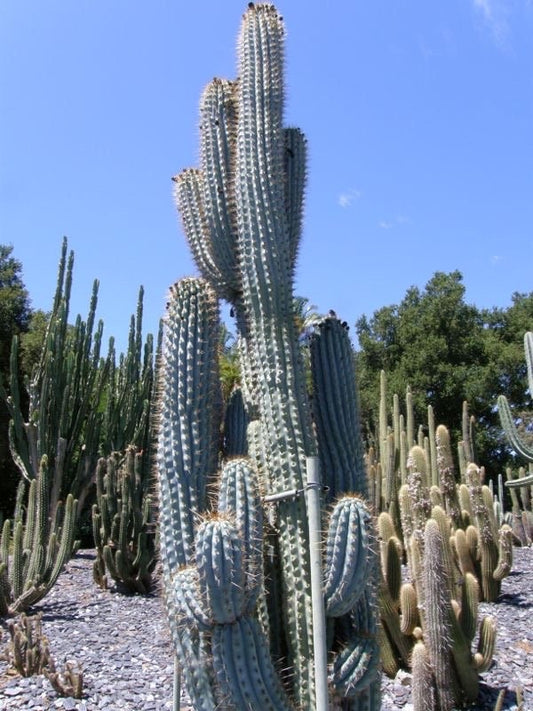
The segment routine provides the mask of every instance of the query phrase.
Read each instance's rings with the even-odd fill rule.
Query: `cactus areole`
[[[375,555],[370,543],[371,518],[363,498],[366,490],[362,447],[353,445],[360,437],[354,372],[347,333],[336,317],[324,319],[314,336],[313,364],[317,395],[312,417],[293,309],[293,277],[301,230],[307,141],[298,129],[282,127],[284,26],[275,6],[250,4],[243,17],[238,43],[239,80],[213,79],[201,97],[200,168],[186,169],[174,178],[175,196],[185,233],[201,276],[182,280],[172,287],[168,304],[159,373],[157,465],[160,519],[160,548],[168,617],[181,673],[193,706],[198,709],[315,709],[323,695],[315,680],[308,520],[305,495],[307,457],[320,457],[323,486],[331,480],[336,497],[330,523],[323,510],[323,527],[331,527],[326,579],[339,581],[327,613],[328,695],[354,711],[379,708],[378,648],[375,612]],[[218,371],[219,334],[218,299],[231,302],[238,332],[243,395],[248,423],[246,457],[225,459],[219,452],[224,415]]]

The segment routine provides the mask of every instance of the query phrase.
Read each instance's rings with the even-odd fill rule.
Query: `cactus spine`
[[[346,333],[337,319],[330,319],[320,328],[335,346],[322,349],[321,333],[317,335],[315,364],[318,444],[315,440],[293,310],[293,273],[300,234],[305,173],[305,140],[299,129],[283,129],[283,24],[273,5],[250,5],[243,19],[239,40],[240,77],[236,83],[215,79],[203,92],[201,104],[201,169],[187,169],[175,178],[176,198],[189,243],[203,278],[183,280],[172,288],[167,314],[160,375],[158,459],[162,564],[171,630],[188,691],[196,708],[313,708],[315,702],[307,515],[304,495],[307,456],[320,456],[325,484],[331,482],[339,513],[328,527],[339,552],[355,544],[354,556],[342,570],[333,569],[340,557],[334,554],[327,576],[341,581],[344,594],[331,602],[331,693],[354,711],[377,708],[379,701],[377,630],[373,607],[374,553],[368,543],[370,518],[363,501],[352,492],[367,493],[359,435],[353,365]],[[216,482],[222,412],[217,373],[218,333],[217,301],[221,297],[231,301],[237,321],[245,410],[249,419],[247,448],[253,460],[229,472],[232,461],[222,462],[221,485],[217,497],[207,497],[205,488]],[[340,408],[337,419],[319,415],[321,401]],[[280,681],[276,667],[283,657],[292,678]],[[227,505],[227,489],[242,492]],[[334,355],[344,353],[339,370]],[[361,577],[358,566],[366,566],[367,578]],[[263,556],[268,576],[261,573]],[[338,635],[345,644],[333,644]]]

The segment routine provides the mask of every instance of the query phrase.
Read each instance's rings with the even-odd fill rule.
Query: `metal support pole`
[[[306,461],[307,477],[307,500],[310,553],[313,635],[316,695],[316,711],[328,711],[328,706],[326,624],[323,592],[322,555],[320,502],[319,457],[308,457]]]
[[[173,690],[173,711],[178,711],[181,707],[181,688],[180,669],[177,654],[174,657],[174,667]]]

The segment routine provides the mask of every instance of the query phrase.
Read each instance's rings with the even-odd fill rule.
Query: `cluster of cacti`
[[[22,613],[17,620],[9,620],[8,627],[11,640],[5,649],[6,661],[12,665],[22,677],[27,677],[38,674],[42,674],[50,667],[51,657],[48,639],[42,632],[42,613],[31,616]]]
[[[99,459],[96,469],[96,502],[92,508],[93,534],[97,557],[93,567],[94,580],[104,589],[108,584],[108,575],[125,591],[147,593],[152,584],[151,574],[155,566],[155,518],[151,493],[153,488],[151,465],[152,427],[152,398],[154,387],[154,360],[152,335],[148,334],[144,348],[142,337],[142,305],[143,291],[141,287],[138,302],[137,313],[131,320],[127,353],[121,356],[117,367],[112,341],[107,360],[108,376],[105,391],[105,407],[101,450],[107,455]]]
[[[407,483],[400,488],[399,497],[404,546],[400,540],[389,512],[382,512],[378,520],[381,554],[380,610],[382,619],[381,648],[383,669],[393,677],[401,666],[411,668],[413,677],[413,704],[416,711],[427,709],[451,710],[461,703],[474,701],[478,694],[478,674],[489,667],[494,649],[496,629],[492,617],[484,617],[478,628],[477,613],[481,592],[473,566],[484,543],[477,540],[477,530],[472,526],[454,531],[451,517],[445,512],[443,499],[430,489],[423,450],[416,445],[409,454]],[[402,582],[401,560],[405,551],[408,567],[408,580]],[[476,548],[474,556],[466,543],[459,545],[459,534]],[[478,635],[477,649],[472,649],[477,631]],[[469,540],[476,531],[475,541]]]
[[[378,649],[374,594],[377,578],[376,558],[371,543],[372,520],[362,497],[367,493],[359,433],[352,354],[346,331],[334,317],[323,321],[311,343],[315,388],[313,407],[315,434],[293,310],[293,273],[300,234],[305,167],[305,140],[298,129],[283,129],[283,25],[273,5],[250,5],[243,19],[239,41],[240,75],[237,82],[213,80],[204,91],[201,107],[201,169],[188,169],[175,178],[177,199],[186,234],[203,277],[180,280],[171,290],[166,319],[159,384],[158,468],[160,505],[160,540],[164,587],[172,635],[188,693],[196,709],[313,708],[327,691],[314,648],[308,520],[305,494],[307,458],[320,457],[323,483],[335,505],[323,524],[328,532],[324,565],[325,600],[315,601],[327,617],[329,699],[342,699],[343,709],[377,709],[379,705]],[[225,452],[248,451],[250,458],[220,459],[221,424],[224,418],[217,368],[219,296],[232,302],[237,324],[245,411],[238,404],[229,421],[236,425],[222,436]],[[241,434],[246,421],[246,442]]]
[[[37,477],[42,457],[47,456],[51,477],[49,510],[52,518],[60,501],[64,501],[69,493],[78,499],[80,512],[89,489],[97,457],[102,417],[100,411],[107,369],[100,367],[100,348],[103,329],[102,321],[94,331],[98,284],[94,283],[87,321],[83,321],[78,315],[74,327],[68,324],[70,294],[72,280],[73,252],[67,257],[67,243],[64,239],[61,255],[55,296],[39,364],[28,382],[29,414],[27,422],[19,398],[17,338],[13,340],[10,394],[2,390],[11,417],[10,430],[11,453],[25,480],[30,482]]]
[[[70,294],[72,281],[73,252],[67,257],[67,243],[64,239],[53,306],[39,363],[28,384],[29,418],[25,420],[19,397],[17,340],[13,342],[10,395],[3,391],[11,417],[11,451],[22,474],[13,534],[16,545],[24,503],[24,485],[30,483],[24,546],[31,536],[33,554],[24,553],[23,572],[18,570],[20,557],[14,559],[8,575],[6,558],[3,572],[4,594],[0,601],[0,608],[14,613],[39,599],[53,585],[62,564],[73,554],[72,543],[56,557],[57,536],[43,539],[59,527],[64,500],[68,511],[77,517],[96,478],[98,501],[93,528],[98,555],[94,573],[101,585],[106,581],[106,566],[111,576],[131,589],[144,592],[150,584],[150,572],[154,565],[154,531],[151,514],[150,487],[151,406],[154,381],[153,338],[149,333],[144,344],[142,336],[142,287],[139,296],[136,316],[132,316],[127,351],[116,364],[114,341],[111,337],[107,358],[100,358],[103,323],[94,330],[98,283],[94,284],[87,322],[78,317],[74,326],[68,324]],[[37,496],[41,521],[33,534],[31,514],[37,505],[32,503]],[[138,448],[134,465],[125,451],[130,445]],[[125,460],[124,468],[115,464],[120,458]],[[46,476],[38,475],[41,462]],[[74,526],[74,521],[63,525],[66,530]],[[73,496],[78,498],[78,506],[73,505]],[[116,469],[118,473],[115,479],[110,472]],[[37,552],[45,548],[46,556]]]
[[[509,573],[512,565],[512,532],[508,524],[498,521],[491,488],[484,484],[484,470],[473,462],[473,424],[465,403],[463,407],[463,438],[458,444],[459,472],[456,476],[448,429],[444,425],[435,426],[432,408],[428,408],[427,435],[422,426],[418,428],[417,444],[413,443],[414,432],[413,417],[409,391],[406,398],[407,428],[401,415],[397,395],[393,400],[393,428],[389,428],[387,423],[385,378],[383,374],[382,381],[380,427],[380,458],[371,449],[367,461],[376,509],[390,514],[402,545],[414,530],[422,530],[434,506],[439,505],[448,517],[452,533],[456,563],[463,575],[468,571],[476,575],[481,589],[481,600],[496,601],[500,591],[501,579]],[[402,504],[406,501],[409,486],[412,493],[416,489],[418,499],[409,518],[401,514]],[[409,475],[409,459],[412,471]]]
[[[22,613],[18,619],[9,621],[8,626],[11,639],[5,649],[4,655],[7,662],[11,664],[21,676],[27,677],[44,673],[58,694],[62,696],[70,696],[78,699],[82,697],[83,685],[83,673],[80,665],[67,662],[62,673],[57,672],[55,664],[50,651],[49,642],[42,629],[42,612],[30,617]]]
[[[72,697],[76,699],[81,699],[83,694],[83,671],[81,665],[72,663],[67,661],[62,672],[58,672],[55,667],[52,659],[51,661],[50,668],[45,671],[46,676],[55,690],[60,696],[67,697]]]
[[[47,457],[43,455],[37,476],[31,482],[28,488],[27,504],[24,512],[16,515],[13,521],[8,520],[4,522],[0,543],[0,616],[14,615],[27,609],[45,596],[54,584],[64,565],[73,554],[77,546],[74,536],[77,502],[70,493],[63,504],[59,502],[52,518],[50,510],[50,478]]]
[[[102,399],[105,404],[101,433],[100,451],[105,456],[115,452],[125,452],[128,446],[132,446],[147,453],[151,445],[152,433],[151,410],[154,386],[154,338],[148,333],[143,344],[143,299],[144,291],[142,286],[139,291],[136,314],[131,316],[127,351],[121,355],[117,364],[113,337],[110,339],[108,353],[105,363],[106,377]]]
[[[146,474],[146,455],[130,445],[124,453],[117,452],[99,460],[96,473],[96,491],[97,501],[92,508],[93,532],[96,554],[93,570],[94,581],[104,589],[108,586],[107,573],[126,591],[145,594],[150,590],[152,583],[151,574],[155,565],[155,526],[151,494],[151,484]]]
[[[413,703],[416,709],[451,709],[462,702],[475,700],[478,693],[478,674],[490,665],[495,637],[495,624],[491,618],[485,618],[477,625],[477,607],[480,600],[493,601],[499,597],[501,581],[511,570],[513,534],[511,528],[497,519],[491,488],[483,483],[484,471],[474,464],[473,441],[473,421],[463,405],[463,439],[458,446],[459,472],[456,476],[448,429],[440,424],[436,428],[432,409],[428,407],[428,424],[426,428],[419,427],[416,439],[410,392],[406,396],[406,418],[401,414],[398,396],[393,398],[392,429],[388,423],[385,377],[383,373],[380,414],[380,432],[377,438],[378,449],[368,451],[367,462],[376,508],[382,511],[377,518],[381,557],[380,612],[382,624],[380,636],[383,670],[393,677],[400,667],[410,669],[413,675]],[[407,561],[407,577],[402,577],[402,564]]]

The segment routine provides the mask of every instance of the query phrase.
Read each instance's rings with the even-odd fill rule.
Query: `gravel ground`
[[[83,711],[160,711],[171,709],[173,674],[172,651],[161,599],[156,596],[131,596],[126,599],[120,593],[100,590],[92,582],[93,551],[81,551],[67,566],[52,590],[33,610],[43,612],[43,630],[49,640],[52,655],[59,668],[68,660],[80,662],[84,672],[84,695],[82,700],[59,697],[44,676],[20,677],[4,661],[0,661],[0,711],[63,709]],[[533,711],[533,548],[515,549],[513,572],[502,582],[502,594],[498,603],[480,605],[480,615],[491,614],[498,619],[498,640],[493,667],[483,675],[478,704],[468,708],[477,711],[492,709],[500,689],[507,689],[503,710],[517,709],[515,690],[517,685],[524,689],[524,704],[521,711]],[[393,680],[383,677],[383,711],[410,710],[410,675],[401,673]],[[9,635],[2,621],[0,631],[3,635],[0,647],[4,647]],[[182,709],[189,708],[183,698]]]

